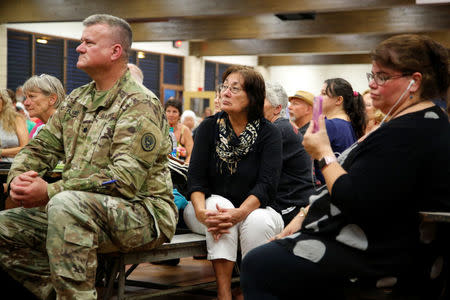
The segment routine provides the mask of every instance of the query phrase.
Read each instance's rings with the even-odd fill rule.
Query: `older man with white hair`
[[[310,157],[305,150],[302,144],[303,136],[296,127],[291,124],[289,120],[284,117],[288,101],[288,97],[283,87],[277,83],[266,82],[266,96],[264,106],[264,114],[265,118],[272,122],[280,131],[282,135],[283,148],[282,157],[282,168],[275,202],[282,214],[284,225],[289,224],[292,219],[297,215],[301,208],[306,207],[309,203],[308,198],[313,191],[312,176],[311,170],[312,166],[312,162]]]

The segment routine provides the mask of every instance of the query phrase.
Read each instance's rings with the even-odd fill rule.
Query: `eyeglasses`
[[[230,89],[231,93],[236,94],[243,90],[243,89],[236,86],[230,86],[226,84],[220,84],[219,87],[221,92],[224,92],[228,89]]]
[[[374,80],[376,84],[380,86],[383,85],[389,80],[411,75],[412,74],[406,73],[404,73],[400,75],[388,75],[384,73],[366,73],[367,79],[370,85],[370,83],[373,79]]]

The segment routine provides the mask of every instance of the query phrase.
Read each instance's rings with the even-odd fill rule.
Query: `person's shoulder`
[[[190,135],[191,131],[190,128],[183,124],[180,124],[181,126],[182,133],[183,135],[189,133]]]
[[[68,96],[67,98],[77,98],[80,96],[89,92],[93,89],[95,83],[93,82],[95,81],[92,81],[79,87],[73,90],[72,91]]]
[[[438,127],[440,127],[448,129],[450,125],[449,121],[449,117],[440,106],[435,105],[431,107],[418,112],[419,117],[423,119],[425,123],[430,123],[430,125],[435,125]]]
[[[440,137],[448,140],[450,133],[450,125],[447,116],[439,107],[435,106],[426,109],[404,115],[389,121],[383,124],[376,130],[371,133],[367,138],[369,140],[380,140],[383,144],[388,140],[392,143],[405,143],[405,141],[411,142],[415,141],[419,145],[423,143],[435,143]]]
[[[263,137],[267,137],[267,136],[281,139],[281,130],[274,124],[269,121],[263,117],[260,121],[261,122],[261,126],[260,133]]]
[[[219,112],[215,114],[207,117],[203,119],[199,125],[208,126],[214,126],[217,122],[218,119],[223,117],[225,113],[223,112]]]
[[[348,121],[343,119],[338,118],[334,118],[332,119],[327,119],[325,120],[326,126],[332,126],[336,128],[338,127],[342,127],[347,126],[352,124]]]
[[[273,124],[278,128],[287,134],[293,134],[297,135],[300,134],[299,129],[291,123],[288,119],[284,118],[278,118]]]
[[[19,113],[15,112],[15,118],[16,122],[25,123],[26,123],[26,117],[23,115]]]
[[[85,97],[90,94],[95,87],[95,83],[96,82],[92,81],[91,82],[81,86],[71,91],[64,99],[59,106],[57,110],[58,111],[64,111],[71,110],[71,106],[72,107],[78,102],[82,103],[83,102]]]
[[[423,128],[424,125],[428,128],[432,127],[445,129],[449,127],[449,119],[447,114],[438,106],[434,105],[434,106],[398,117],[386,123],[386,127],[399,127],[403,128],[407,127],[418,128]]]
[[[141,84],[136,81],[129,78],[125,83],[121,89],[121,93],[123,97],[129,99],[133,99],[141,101],[156,101],[160,102],[158,98],[155,94],[155,93],[150,90],[142,84]]]
[[[335,119],[327,119],[325,120],[326,128],[328,133],[343,133],[344,130],[353,130],[350,122],[346,120],[338,118],[333,118]]]

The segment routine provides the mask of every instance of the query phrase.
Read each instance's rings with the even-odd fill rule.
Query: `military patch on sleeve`
[[[156,144],[156,140],[155,136],[151,133],[146,133],[142,136],[141,141],[141,145],[143,150],[148,152],[153,150]]]

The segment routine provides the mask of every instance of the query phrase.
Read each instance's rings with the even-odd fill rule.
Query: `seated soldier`
[[[167,156],[171,149],[168,125],[160,102],[154,94],[132,79],[127,67],[128,53],[132,40],[132,33],[129,24],[122,19],[108,15],[93,15],[84,20],[81,43],[76,49],[79,54],[77,67],[85,71],[94,81],[75,90],[69,95],[39,134],[16,156],[8,177],[10,196],[20,207],[0,212],[0,269],[3,277],[7,274],[15,280],[5,286],[6,290],[17,281],[39,298],[46,299],[55,290],[58,299],[98,299],[95,285],[97,254],[118,251],[126,252],[143,249],[151,249],[171,239],[174,234],[177,220],[177,210],[173,201],[172,186]],[[64,160],[62,179],[52,184],[41,178],[47,171],[52,170],[60,159]]]

